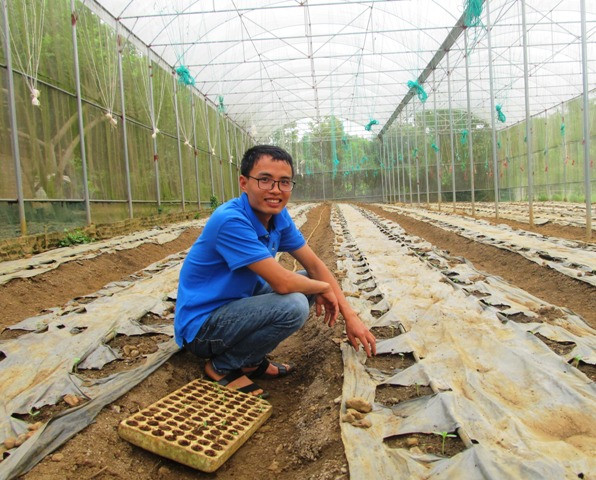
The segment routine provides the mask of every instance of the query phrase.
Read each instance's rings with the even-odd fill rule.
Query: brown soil
[[[273,406],[273,416],[214,474],[204,474],[140,449],[119,438],[117,428],[121,421],[191,381],[203,377],[203,363],[188,352],[177,353],[158,370],[115,402],[105,407],[93,423],[36,466],[23,479],[95,478],[100,480],[121,478],[164,479],[218,478],[223,480],[246,478],[303,480],[347,479],[347,466],[339,429],[339,406],[333,401],[341,394],[343,366],[337,342],[343,336],[341,323],[330,329],[313,315],[303,329],[280,345],[274,353],[275,360],[294,362],[298,367],[295,373],[283,379],[258,381],[271,394],[268,400]],[[103,255],[92,260],[72,262],[31,280],[17,280],[0,287],[0,302],[4,307],[1,325],[10,325],[50,307],[60,305],[73,298],[97,291],[106,283],[120,279],[168,255],[189,247],[199,232],[194,229],[167,245],[146,245],[132,250]],[[420,236],[455,255],[467,257],[480,269],[500,276],[540,297],[560,306],[565,306],[582,315],[594,326],[596,322],[596,300],[591,287],[496,248],[478,245],[459,236],[417,221],[370,207],[382,216],[398,221],[409,233]],[[335,256],[333,250],[333,233],[329,225],[330,206],[325,204],[312,209],[302,230],[314,251],[335,271]],[[412,434],[404,438],[417,438],[419,450],[441,454],[441,436]],[[458,438],[446,438],[445,455],[451,455],[463,448]],[[405,388],[403,398],[387,389],[388,396],[402,401],[416,396],[415,386]],[[294,269],[293,261],[285,255],[280,259],[286,268]],[[388,446],[396,447],[401,440],[396,438],[388,440]],[[418,394],[428,395],[428,387],[420,386]],[[159,321],[154,318],[146,318],[147,322]]]
[[[448,433],[444,442],[440,432],[429,434],[416,433],[385,438],[385,444],[390,448],[406,448],[413,452],[420,454],[431,454],[443,457],[451,457],[464,450],[465,446],[459,437],[453,432]]]

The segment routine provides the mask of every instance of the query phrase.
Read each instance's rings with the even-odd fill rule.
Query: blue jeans
[[[185,347],[190,351],[201,358],[210,358],[215,371],[223,375],[240,368],[258,365],[268,353],[275,349],[278,344],[302,327],[308,317],[310,307],[314,303],[315,295],[307,295],[300,293],[293,293],[282,295],[275,293],[267,283],[255,290],[253,296],[233,301],[214,310],[200,329],[195,339]],[[306,271],[298,271],[299,274],[306,275]]]

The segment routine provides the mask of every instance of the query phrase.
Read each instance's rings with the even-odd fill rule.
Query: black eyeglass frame
[[[287,179],[279,180],[274,180],[267,177],[263,178],[259,178],[248,175],[247,178],[250,178],[256,180],[258,185],[258,188],[262,190],[269,191],[274,190],[276,182],[280,191],[285,192],[291,192],[294,188],[296,186],[296,182],[292,180],[285,180]],[[291,188],[287,190],[282,189],[281,181],[286,181],[290,182]],[[261,181],[271,181],[272,183],[271,188],[263,188],[261,185]]]

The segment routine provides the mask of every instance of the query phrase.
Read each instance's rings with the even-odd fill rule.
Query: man
[[[332,327],[340,311],[345,319],[347,336],[356,351],[361,343],[368,356],[376,354],[375,339],[348,303],[333,275],[307,244],[285,209],[295,184],[292,157],[281,148],[260,144],[247,150],[242,160],[239,183],[243,194],[216,209],[206,224],[201,235],[190,250],[181,269],[175,317],[176,342],[200,357],[209,359],[205,366],[207,376],[221,384],[255,395],[263,395],[263,390],[251,379],[283,377],[292,371],[292,365],[270,362],[266,357],[280,342],[299,329],[307,319],[310,306],[315,303],[318,316],[324,311],[324,321]],[[307,270],[302,274],[292,272],[282,267],[274,258],[278,251],[288,252]]]

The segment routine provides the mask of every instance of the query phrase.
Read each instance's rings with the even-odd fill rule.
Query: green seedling
[[[73,373],[77,373],[78,371],[78,365],[80,364],[81,360],[79,357],[77,357],[73,359],[72,369],[71,367],[72,374]]]
[[[418,382],[415,384],[416,392],[416,396],[420,396],[419,393],[419,388],[420,386]]]
[[[579,368],[579,364],[582,358],[582,356],[578,354],[579,355],[574,356],[572,360],[572,364],[575,368]]]
[[[405,357],[404,353],[400,353],[402,352],[398,353],[398,354],[401,358],[401,365],[403,365]]]
[[[454,434],[448,433],[447,431],[443,431],[441,432],[433,432],[433,433],[442,437],[442,455],[444,455],[445,451],[445,445],[446,439],[447,437],[454,438],[457,436]]]

